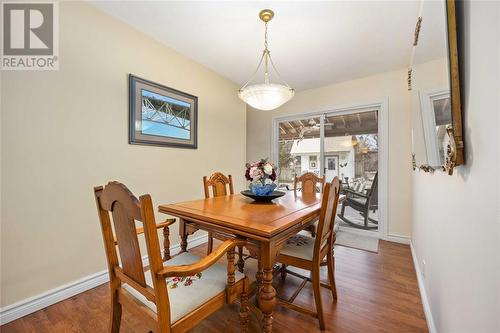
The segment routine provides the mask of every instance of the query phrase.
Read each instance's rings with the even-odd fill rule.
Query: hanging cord
[[[265,22],[265,37],[264,35],[265,39],[264,44],[265,47],[264,51],[268,51],[268,22]]]
[[[269,53],[270,53],[268,49],[268,22],[265,22],[265,36],[264,47],[265,45],[264,54],[264,60],[265,64],[264,73],[264,82],[267,84],[269,84],[269,76],[268,67]]]

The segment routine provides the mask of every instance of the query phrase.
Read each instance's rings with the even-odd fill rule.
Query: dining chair
[[[234,189],[232,177],[231,175],[226,176],[220,172],[214,172],[210,177],[204,176],[203,178],[204,192],[205,198],[210,198],[212,193],[212,197],[225,196],[234,194]],[[211,254],[213,247],[213,239],[215,238],[223,241],[229,238],[222,235],[211,233],[213,232],[208,232],[207,254]],[[238,250],[238,259],[237,264],[239,272],[243,272],[244,266],[243,251],[243,247],[239,245]]]
[[[210,189],[212,189],[212,197],[225,196],[229,194],[234,194],[234,190],[233,183],[231,175],[226,176],[219,172],[214,172],[210,177],[204,176],[203,178],[204,192],[205,198],[210,198]],[[207,255],[211,253],[213,248],[213,241],[214,235],[210,231],[208,234]],[[229,187],[229,193],[227,192]]]
[[[226,241],[209,255],[201,259],[187,252],[182,252],[164,263],[161,258],[159,242],[151,197],[147,194],[137,199],[126,186],[118,182],[110,182],[104,187],[95,187],[94,191],[104,242],[110,280],[111,304],[109,333],[119,333],[123,307],[144,321],[149,331],[157,333],[187,332],[202,320],[227,304],[236,302],[240,297],[240,323],[242,332],[248,332],[248,299],[247,292],[249,284],[248,278],[239,272],[235,272],[234,259],[234,247],[244,245],[245,241],[237,238]],[[144,269],[136,224],[142,224],[142,231],[145,235],[147,258],[150,265]],[[216,262],[227,253],[227,267]]]
[[[311,172],[307,172],[299,176],[294,176],[294,193],[296,193],[300,190],[303,193],[314,193],[321,192],[323,188],[324,182],[324,177],[318,177],[315,173]],[[312,237],[315,237],[317,227],[315,222],[304,229],[311,233]],[[300,188],[298,186],[300,182]]]
[[[307,172],[299,176],[294,176],[294,192],[300,191],[304,192],[311,193],[321,192],[324,184],[324,177],[318,177],[315,173],[311,172]],[[300,188],[296,185],[301,184]]]
[[[288,300],[279,299],[279,304],[302,313],[318,318],[320,329],[324,331],[325,327],[321,296],[320,287],[324,287],[330,290],[334,301],[337,297],[334,272],[335,268],[335,259],[333,249],[336,238],[334,228],[334,224],[340,191],[340,182],[337,176],[330,183],[326,183],[324,187],[316,238],[301,234],[298,234],[289,239],[280,252],[276,261],[282,263],[281,272],[282,280],[286,279],[287,273],[302,278],[303,280],[299,287]],[[316,312],[315,312],[292,303],[308,281],[312,283],[316,307]],[[327,261],[327,266],[329,285],[320,281],[320,271],[321,263],[326,255]],[[310,277],[305,277],[295,272],[288,270],[286,266],[292,266],[312,272]]]

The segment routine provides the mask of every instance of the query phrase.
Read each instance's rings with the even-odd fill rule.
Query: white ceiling
[[[409,60],[415,24],[419,9],[418,1],[387,1],[283,2],[279,1],[243,2],[201,2],[93,1],[95,6],[170,47],[241,85],[249,78],[255,69],[263,48],[263,23],[257,18],[261,8],[271,8],[277,13],[269,25],[270,50],[276,66],[285,80],[298,91],[362,77],[373,74],[406,67]]]

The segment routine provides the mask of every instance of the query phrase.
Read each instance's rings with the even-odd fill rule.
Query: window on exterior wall
[[[316,155],[312,155],[310,156],[309,157],[309,168],[312,169],[316,169],[318,168],[317,161],[317,157]]]

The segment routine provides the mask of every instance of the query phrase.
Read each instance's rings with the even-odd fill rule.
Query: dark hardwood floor
[[[336,277],[338,292],[338,302],[333,304],[329,290],[322,288],[322,295],[325,313],[327,332],[356,332],[360,333],[377,332],[428,332],[409,246],[389,242],[381,241],[378,254],[336,246]],[[1,333],[34,332],[40,333],[51,332],[89,332],[94,333],[107,332],[109,303],[108,288],[106,284],[83,293],[0,327]],[[317,319],[277,306],[274,318],[274,331],[287,333],[320,332]],[[238,305],[232,305],[204,320],[193,332],[239,332]],[[279,295],[290,296],[301,281],[289,274],[284,284],[278,276],[274,282]],[[124,311],[121,332],[146,332],[139,319]],[[295,300],[301,304],[314,308],[314,300],[310,283]],[[250,332],[260,332],[259,324],[256,318],[252,315],[250,328]],[[205,245],[190,250],[198,254],[205,254]],[[249,275],[253,275],[254,265],[249,258],[247,262]],[[321,277],[326,281],[326,267]]]

